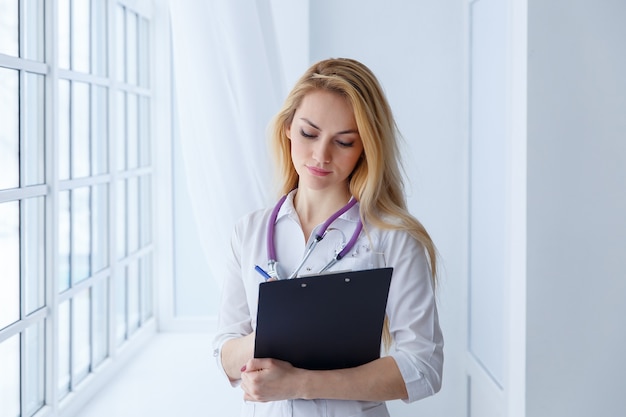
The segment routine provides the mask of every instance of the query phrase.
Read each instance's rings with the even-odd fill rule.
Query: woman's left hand
[[[242,370],[241,378],[242,380],[241,387],[244,391],[244,400],[249,401],[264,402],[298,398],[298,388],[303,379],[299,376],[304,370],[293,367],[290,363],[274,359],[257,359],[253,358],[248,361]]]

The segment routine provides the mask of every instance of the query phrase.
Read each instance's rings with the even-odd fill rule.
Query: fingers
[[[260,375],[264,369],[259,360],[255,359],[251,359],[242,367],[241,382],[241,388],[244,392],[244,401],[250,401],[261,402],[268,401],[264,398],[263,385]]]
[[[261,402],[292,398],[293,393],[291,392],[293,388],[289,378],[290,370],[294,369],[286,362],[273,359],[260,359],[256,358],[248,361],[242,368],[241,388],[244,392],[244,400],[251,401]]]
[[[266,359],[252,358],[247,361],[243,366],[241,370],[242,373],[247,372],[253,372],[262,370],[268,368],[272,366],[272,359]]]

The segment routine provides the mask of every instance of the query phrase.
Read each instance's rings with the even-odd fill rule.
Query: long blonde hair
[[[414,238],[424,246],[429,260],[433,286],[436,284],[437,260],[437,253],[435,245],[423,225],[408,212],[404,191],[398,142],[399,133],[390,107],[376,76],[363,64],[353,59],[338,58],[323,60],[312,65],[297,82],[287,97],[282,108],[275,117],[270,128],[270,139],[282,183],[280,192],[284,194],[298,186],[298,175],[292,163],[290,144],[287,133],[296,111],[305,95],[315,90],[324,90],[336,93],[347,99],[353,109],[358,131],[364,147],[363,157],[359,161],[349,179],[349,187],[352,195],[359,201],[360,215],[364,224],[370,224],[382,229],[405,230]],[[386,347],[390,339],[387,326],[384,338]]]

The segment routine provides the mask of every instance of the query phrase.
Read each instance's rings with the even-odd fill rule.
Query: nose
[[[330,141],[325,140],[321,139],[317,141],[313,150],[313,159],[318,162],[322,164],[326,164],[330,162],[331,158],[331,150]]]

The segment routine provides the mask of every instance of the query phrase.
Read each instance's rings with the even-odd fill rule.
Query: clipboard
[[[393,267],[327,274],[260,283],[254,357],[279,359],[289,362],[295,367],[314,370],[325,370],[355,367],[367,363],[380,357],[382,329]]]

